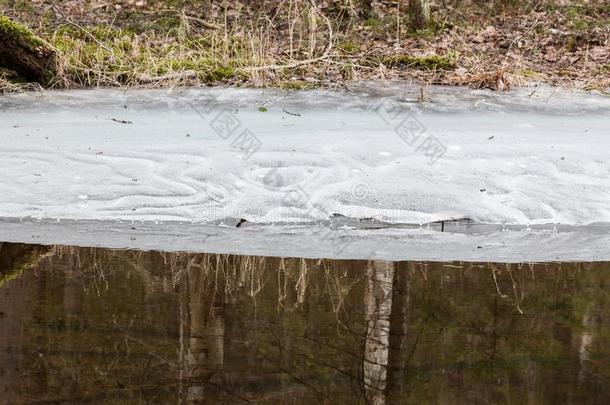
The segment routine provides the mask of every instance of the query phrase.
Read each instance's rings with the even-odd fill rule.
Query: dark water
[[[218,403],[309,404],[314,403],[437,404],[605,404],[610,402],[610,263],[496,264],[306,260],[199,254],[122,251],[102,249],[1,244],[0,249],[0,403],[5,404],[82,403],[111,404]]]

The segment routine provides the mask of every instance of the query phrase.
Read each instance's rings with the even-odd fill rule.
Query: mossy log
[[[5,68],[14,71],[21,77],[26,80],[39,82],[44,85],[49,85],[58,73],[58,68],[57,57],[53,48],[21,24],[17,23],[5,16],[0,15],[0,68]]]

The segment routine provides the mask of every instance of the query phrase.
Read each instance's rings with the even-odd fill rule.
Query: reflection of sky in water
[[[505,403],[603,403],[610,395],[609,303],[610,265],[606,263],[500,264],[311,260],[201,254],[144,252],[137,251],[2,244],[0,248],[0,389],[5,403],[63,402],[68,403],[235,403],[254,401],[265,403]]]

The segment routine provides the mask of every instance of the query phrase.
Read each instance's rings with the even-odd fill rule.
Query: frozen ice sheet
[[[416,238],[422,230],[350,228],[364,219],[388,226],[399,224],[419,225],[446,220],[467,218],[474,223],[521,227],[516,236],[529,226],[543,226],[538,232],[551,232],[556,225],[568,226],[581,236],[595,223],[610,224],[610,100],[604,97],[549,88],[527,88],[506,94],[439,87],[430,87],[426,102],[417,102],[418,88],[367,84],[344,92],[316,91],[289,93],[279,91],[235,89],[143,90],[136,91],[94,90],[4,96],[0,100],[0,216],[9,221],[23,218],[72,220],[111,227],[119,221],[144,221],[162,226],[182,222],[185,230],[200,226],[222,229],[242,218],[263,228],[299,229],[299,237],[307,233],[302,229],[327,227],[330,222],[345,219],[343,227],[358,235],[356,245],[396,231],[399,242],[387,245],[399,249],[401,238]],[[476,244],[483,243],[471,235],[458,234]],[[375,253],[384,251],[383,245],[373,241]],[[237,231],[252,232],[247,226]],[[244,242],[236,236],[232,243]]]

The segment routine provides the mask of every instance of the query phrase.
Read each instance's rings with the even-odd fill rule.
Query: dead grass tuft
[[[456,75],[449,78],[451,84],[471,87],[477,89],[488,89],[500,91],[510,90],[511,86],[511,82],[505,68],[500,68],[492,71],[485,71],[483,70],[475,72],[471,72],[460,75]]]
[[[43,89],[41,85],[37,83],[25,83],[15,82],[7,78],[4,74],[0,73],[0,94],[16,93],[20,93],[30,91],[42,91]]]

